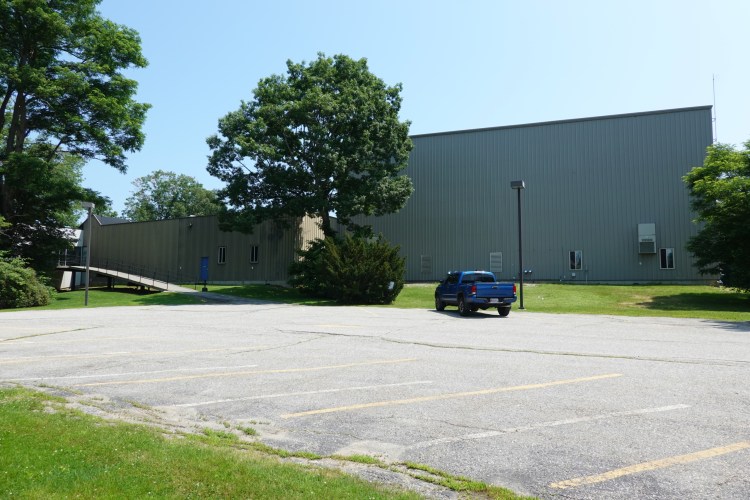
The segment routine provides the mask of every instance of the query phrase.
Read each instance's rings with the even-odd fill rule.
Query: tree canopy
[[[136,179],[133,183],[137,190],[125,201],[124,217],[136,221],[144,221],[170,219],[195,215],[216,215],[219,210],[215,192],[204,188],[194,177],[167,171],[158,170],[150,174]]]
[[[0,239],[0,248],[10,249],[15,255],[23,255],[32,248],[33,240],[44,234],[53,240],[59,236],[59,228],[78,207],[83,195],[92,201],[102,201],[101,197],[80,187],[80,179],[70,167],[95,158],[121,171],[126,171],[125,153],[140,149],[145,139],[141,129],[149,105],[134,101],[137,83],[122,74],[122,70],[132,67],[144,67],[147,63],[141,52],[139,36],[135,31],[102,18],[95,9],[100,0],[8,0],[0,4],[0,214],[13,226],[4,233],[12,237]]]
[[[13,167],[5,170],[4,183],[13,194],[12,205],[12,215],[5,229],[0,232],[0,250],[7,250],[11,255],[24,257],[36,269],[42,271],[51,265],[57,251],[66,248],[69,244],[70,232],[67,228],[77,227],[81,211],[80,202],[71,200],[86,200],[95,202],[97,207],[104,209],[110,205],[110,200],[97,192],[81,187],[83,160],[79,157],[59,153],[49,160],[46,150],[52,146],[42,143],[35,143],[27,147],[27,153],[13,155],[9,163]]]
[[[704,225],[697,235],[690,239],[687,248],[696,257],[696,264],[702,273],[711,274],[722,274],[722,280],[726,285],[750,292],[750,140],[744,143],[744,149],[738,150],[728,144],[715,144],[709,147],[703,166],[692,169],[684,178],[689,188],[692,199],[692,206],[698,215],[697,220]]]
[[[335,214],[341,224],[357,229],[352,217],[359,215],[382,215],[397,211],[405,204],[413,189],[409,178],[398,174],[406,167],[412,144],[408,135],[409,121],[399,121],[401,84],[389,86],[370,72],[365,59],[354,60],[342,54],[329,58],[320,53],[317,59],[307,64],[287,61],[287,75],[273,75],[260,81],[250,102],[243,102],[238,110],[228,114],[219,121],[219,134],[207,139],[212,152],[207,171],[227,184],[218,195],[227,204],[222,218],[226,226],[250,232],[254,225],[269,219],[282,221],[288,218],[307,215],[320,217],[325,235],[334,235],[330,214]]]

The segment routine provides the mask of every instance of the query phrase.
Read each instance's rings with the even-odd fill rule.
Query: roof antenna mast
[[[715,78],[715,74],[712,74],[713,99],[713,117],[712,122],[713,120],[714,136],[714,143],[718,142],[717,124],[716,103],[716,95]]]

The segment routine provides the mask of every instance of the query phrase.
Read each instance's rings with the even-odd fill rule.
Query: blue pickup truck
[[[491,307],[497,308],[500,317],[506,317],[510,312],[512,303],[516,301],[516,285],[512,283],[505,283],[497,282],[493,273],[484,271],[463,271],[459,272],[449,272],[446,278],[440,282],[435,291],[435,309],[442,312],[447,305],[456,305],[461,316],[466,316],[480,309],[485,310]]]

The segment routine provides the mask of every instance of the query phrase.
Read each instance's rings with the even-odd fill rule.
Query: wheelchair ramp
[[[150,287],[158,290],[183,293],[198,293],[193,289],[184,287],[171,283],[148,277],[120,271],[96,267],[89,267],[90,273],[95,273],[100,275],[125,280],[131,283]],[[83,266],[61,266],[57,268],[64,271],[72,271],[85,273],[87,267]]]

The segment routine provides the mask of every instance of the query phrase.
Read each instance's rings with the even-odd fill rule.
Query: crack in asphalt
[[[28,335],[17,337],[2,339],[0,339],[0,343],[5,342],[9,342],[23,340],[38,337],[48,336],[82,331],[93,330],[101,328],[101,326],[96,326],[94,327],[89,327],[58,331],[45,333],[41,333]]]
[[[296,346],[302,344],[318,340],[324,337],[320,332],[306,332],[304,333],[317,334],[315,337],[298,341],[298,342],[283,344],[261,348],[250,349],[236,352],[233,354],[244,354],[250,352],[257,352],[268,351],[287,348]],[[278,329],[275,331],[282,333],[289,333]]]
[[[610,359],[615,359],[695,365],[720,366],[750,366],[750,361],[738,360],[667,358],[640,356],[617,355],[600,353],[584,353],[564,351],[553,351],[530,349],[520,349],[495,347],[470,346],[458,344],[443,344],[388,338],[382,335],[373,336],[319,331],[314,332],[301,330],[279,330],[280,332],[292,334],[302,333],[344,337],[377,339],[386,342],[407,345],[411,345],[441,349],[457,349],[475,351],[520,353],[544,355]]]
[[[488,432],[503,432],[495,428],[483,427],[479,427],[468,424],[464,425],[452,422],[447,420],[437,419],[432,419],[428,418],[425,420],[430,420],[430,421],[442,423],[449,426],[462,429],[481,431]]]

